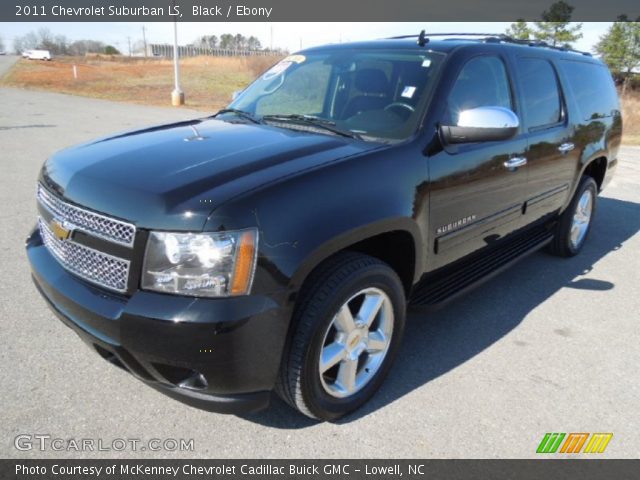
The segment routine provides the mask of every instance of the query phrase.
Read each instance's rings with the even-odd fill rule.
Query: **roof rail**
[[[387,37],[390,39],[397,39],[418,38],[418,45],[423,46],[428,43],[430,37],[482,37],[477,39],[484,42],[509,43],[534,47],[540,47],[547,48],[559,51],[570,52],[592,57],[591,53],[561,46],[554,46],[540,40],[534,40],[516,39],[503,33],[473,33],[469,32],[457,33],[432,33],[428,34],[423,30],[417,35],[406,35]]]
[[[512,43],[522,45],[526,45],[534,47],[542,47],[551,49],[555,50],[568,52],[577,53],[582,55],[591,57],[593,55],[591,53],[570,48],[561,46],[557,46],[551,45],[546,42],[540,40],[536,40],[516,39],[504,34],[499,35],[499,40],[506,43]],[[485,39],[485,41],[493,41],[490,39]]]

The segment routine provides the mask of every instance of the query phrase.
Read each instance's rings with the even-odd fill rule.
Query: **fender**
[[[573,184],[570,187],[570,193],[560,212],[561,214],[567,208],[571,201],[579,184],[580,180],[591,163],[600,158],[604,158],[607,163],[605,174],[600,190],[602,190],[611,176],[610,169],[615,167],[618,161],[614,158],[617,153],[618,146],[620,141],[620,134],[611,135],[612,131],[616,131],[615,127],[616,121],[614,120],[603,128],[609,135],[602,134],[597,137],[598,141],[586,144],[581,152],[580,159],[577,165],[577,169]]]
[[[406,232],[414,243],[415,257],[413,284],[421,274],[425,265],[424,237],[418,221],[420,214],[414,211],[416,188],[426,181],[428,175],[424,159],[416,144],[396,147],[396,155],[390,153],[391,149],[376,151],[299,174],[265,186],[241,196],[213,211],[205,227],[209,231],[255,227],[259,230],[259,258],[270,267],[256,272],[255,288],[269,287],[294,292],[299,289],[307,275],[321,262],[337,252],[363,240],[382,234],[397,231]],[[262,275],[271,275],[271,282],[262,281]],[[397,168],[398,157],[404,162],[403,168]]]
[[[381,234],[395,232],[405,232],[410,235],[413,241],[415,256],[415,265],[412,283],[416,283],[420,277],[425,263],[424,252],[421,246],[423,242],[422,236],[416,224],[412,219],[404,217],[385,219],[349,230],[327,241],[309,253],[301,263],[291,278],[292,286],[299,288],[310,273],[325,260],[340,251],[346,249],[350,246]]]

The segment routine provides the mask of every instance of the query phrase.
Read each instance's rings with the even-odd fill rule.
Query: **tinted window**
[[[561,102],[556,75],[551,65],[547,60],[532,58],[519,58],[518,63],[518,71],[524,99],[524,108],[528,119],[529,127],[533,128],[558,123],[561,118]]]
[[[581,117],[584,120],[611,116],[613,110],[618,110],[618,104],[617,96],[611,75],[605,66],[601,65],[570,61],[561,61],[561,67],[568,81],[569,86],[578,105]]]
[[[445,122],[456,125],[461,111],[483,106],[498,106],[513,109],[512,104],[508,78],[504,64],[499,58],[492,56],[482,56],[470,60],[462,69],[448,97],[448,117]]]
[[[298,113],[299,109],[303,109],[310,114],[318,114],[323,111],[323,106],[330,80],[331,66],[319,61],[310,61],[306,69],[297,69],[292,71],[283,85],[271,94],[261,99],[256,105],[255,113],[260,115],[275,114],[287,114]]]
[[[443,55],[421,50],[396,50],[323,49],[287,57],[263,74],[240,94],[229,106],[252,113],[259,117],[274,115],[313,116],[315,121],[327,121],[339,130],[350,131],[370,141],[396,141],[406,139],[416,131],[433,87]],[[324,129],[303,125],[299,119],[262,119],[276,127],[327,135],[336,134]],[[234,119],[233,114],[219,117]]]

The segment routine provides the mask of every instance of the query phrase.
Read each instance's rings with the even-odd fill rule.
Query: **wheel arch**
[[[592,177],[595,181],[598,187],[598,191],[601,191],[603,186],[608,164],[606,156],[600,155],[593,158],[583,166],[581,176],[586,175]]]
[[[420,247],[422,240],[417,225],[411,220],[407,218],[398,218],[385,220],[351,230],[333,238],[309,253],[291,278],[291,282],[295,289],[299,291],[312,273],[323,263],[338,253],[346,251],[354,251],[366,254],[379,259],[390,265],[400,278],[407,294],[421,273],[421,267],[424,263],[424,256]]]

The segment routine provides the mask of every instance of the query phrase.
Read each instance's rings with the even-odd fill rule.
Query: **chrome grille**
[[[84,231],[95,236],[117,243],[132,247],[135,239],[136,228],[132,224],[111,218],[70,204],[63,201],[52,194],[39,184],[37,191],[37,198],[40,203],[56,217],[73,225],[75,229]]]
[[[48,250],[61,264],[66,269],[80,277],[95,284],[120,292],[125,292],[127,288],[130,262],[107,254],[76,243],[70,240],[58,240],[43,219],[39,218],[38,223],[41,236],[44,244]]]

